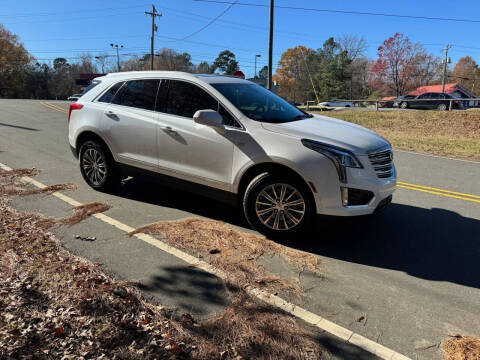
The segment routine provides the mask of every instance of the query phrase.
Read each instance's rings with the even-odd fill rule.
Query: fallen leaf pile
[[[139,228],[128,234],[131,236],[138,233],[144,233],[162,236],[162,240],[195,256],[201,257],[215,267],[225,272],[231,283],[238,287],[252,286],[265,288],[273,292],[284,291],[301,296],[302,292],[298,279],[293,282],[275,275],[264,268],[257,260],[265,255],[270,256],[279,255],[295,267],[299,272],[308,271],[320,277],[323,275],[318,256],[290,248],[258,235],[236,230],[224,222],[195,218],[178,221],[159,222]]]
[[[180,328],[161,314],[161,309],[145,302],[135,288],[129,284],[115,281],[103,274],[97,265],[72,255],[62,248],[52,235],[39,230],[35,223],[44,220],[37,215],[17,213],[6,206],[4,199],[0,201],[0,359],[18,359],[31,356],[35,359],[66,359],[115,358],[139,356],[152,359],[175,358],[188,355],[191,351],[191,345],[176,346],[173,352],[171,343],[183,342],[175,339],[184,337]]]
[[[480,359],[480,339],[472,336],[452,335],[447,340],[442,343],[443,356],[443,360],[476,360]]]
[[[43,360],[60,359],[117,359],[121,360],[152,359],[225,359],[229,360],[258,359],[319,359],[325,352],[313,335],[300,327],[293,317],[278,309],[251,298],[227,280],[225,284],[233,302],[225,310],[209,320],[200,323],[190,314],[177,315],[175,309],[164,309],[145,300],[134,284],[115,280],[102,273],[99,263],[93,263],[69,253],[49,231],[53,225],[62,226],[81,221],[94,213],[108,209],[105,204],[93,203],[77,208],[70,218],[55,220],[45,218],[37,214],[21,213],[10,207],[7,194],[0,192],[0,360],[35,359]],[[5,178],[11,181],[17,177],[35,174],[22,170],[6,174],[0,171],[0,185]],[[210,255],[217,256],[225,252],[225,247],[220,247]],[[16,181],[19,192],[25,192],[25,185]]]

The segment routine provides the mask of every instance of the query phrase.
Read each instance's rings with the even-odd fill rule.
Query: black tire
[[[447,109],[447,105],[443,103],[442,103],[438,105],[437,108],[440,111],[446,111]]]
[[[302,181],[292,176],[288,176],[267,172],[256,176],[250,183],[246,189],[243,198],[243,212],[249,224],[256,230],[270,238],[284,238],[306,232],[310,229],[316,212],[313,198],[310,191]],[[271,215],[275,217],[270,222],[264,223],[258,213],[270,207],[263,208],[257,201],[266,199],[261,194],[263,190],[274,188],[280,198],[283,184],[285,187],[284,197],[291,203],[298,202],[303,199],[305,205],[291,205],[289,210],[288,206],[277,204],[282,210],[277,209],[270,213],[266,213],[264,220]],[[277,225],[278,229],[274,229],[275,221],[278,213],[278,221]],[[298,218],[303,208],[304,213],[300,220]],[[298,223],[293,222],[292,218],[296,219]],[[292,191],[292,189],[296,190],[298,194]],[[286,198],[290,195],[293,196],[289,199]],[[289,203],[285,201],[285,205]]]
[[[87,184],[95,190],[104,192],[112,190],[119,184],[120,180],[119,172],[114,160],[109,150],[102,144],[94,140],[89,140],[82,144],[80,148],[79,155],[80,170],[83,177]],[[102,169],[104,173],[102,177],[92,176],[93,172],[95,172],[89,164],[92,164],[92,159],[97,156],[98,162],[96,168],[98,170],[97,174],[101,174]]]
[[[408,107],[408,103],[406,102],[401,102],[400,107],[402,109],[407,109]]]

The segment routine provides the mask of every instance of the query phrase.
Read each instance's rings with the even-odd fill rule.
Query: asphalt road
[[[299,280],[307,294],[302,298],[289,300],[340,325],[412,358],[436,359],[440,357],[439,343],[449,335],[459,333],[480,336],[480,199],[468,195],[480,196],[480,163],[395,151],[395,161],[402,186],[395,193],[393,203],[385,211],[370,219],[322,219],[309,239],[291,239],[288,245],[319,255],[325,274],[324,279],[303,273]],[[0,100],[0,162],[14,168],[36,167],[42,172],[34,178],[46,185],[69,182],[77,184],[79,189],[67,195],[83,203],[99,201],[113,206],[106,214],[132,227],[137,227],[157,221],[198,216],[221,220],[241,228],[245,227],[236,209],[202,197],[166,188],[148,179],[132,179],[114,194],[99,193],[89,189],[81,177],[78,165],[68,149],[66,115],[37,101],[21,100]],[[100,261],[106,270],[121,278],[140,281],[146,294],[166,306],[176,307],[200,317],[209,317],[229,304],[221,279],[187,266],[179,260],[94,219],[90,218],[71,228],[61,228],[55,231],[67,248],[94,261]],[[20,209],[32,210],[58,217],[71,213],[71,206],[51,197],[43,195],[14,199],[13,204]],[[338,358],[369,358],[368,354],[320,333],[319,338],[330,352]],[[299,276],[290,266],[278,257],[262,259],[264,266],[279,275],[289,277]],[[73,234],[98,237],[96,242],[83,242],[73,239]],[[69,103],[50,101],[55,106],[66,109]],[[355,321],[362,315],[367,317],[366,323]]]

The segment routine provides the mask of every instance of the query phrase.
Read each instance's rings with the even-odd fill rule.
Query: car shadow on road
[[[241,215],[239,209],[226,203],[220,202],[198,194],[180,190],[163,185],[153,177],[144,176],[146,177],[131,178],[124,182],[114,193],[114,195],[133,200],[169,208],[176,209],[200,216],[229,223],[241,227],[248,227],[247,223]]]
[[[398,204],[394,202],[380,213],[371,217],[341,218],[320,217],[313,231],[301,241],[295,239],[285,242],[286,245],[318,255],[365,265],[405,272],[409,275],[428,280],[445,281],[480,289],[480,220],[464,217],[455,212],[439,208],[428,209],[402,204]],[[226,222],[247,229],[248,226],[237,208],[202,196],[163,186],[154,180],[134,179],[120,188],[115,195],[160,206],[173,208],[189,212],[196,215]]]
[[[480,288],[480,220],[464,217],[455,212],[439,208],[427,209],[406,205],[393,203],[382,212],[374,216],[347,219],[331,218],[316,227],[316,231],[300,243],[295,243],[296,248],[331,258],[376,267],[400,271],[419,278],[436,281],[445,281],[475,288]]]

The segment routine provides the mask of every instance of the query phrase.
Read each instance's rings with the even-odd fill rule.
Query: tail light
[[[74,110],[78,110],[84,107],[82,106],[84,105],[77,103],[72,103],[70,106],[69,110],[68,119],[68,124],[70,123],[70,119],[72,111]]]

